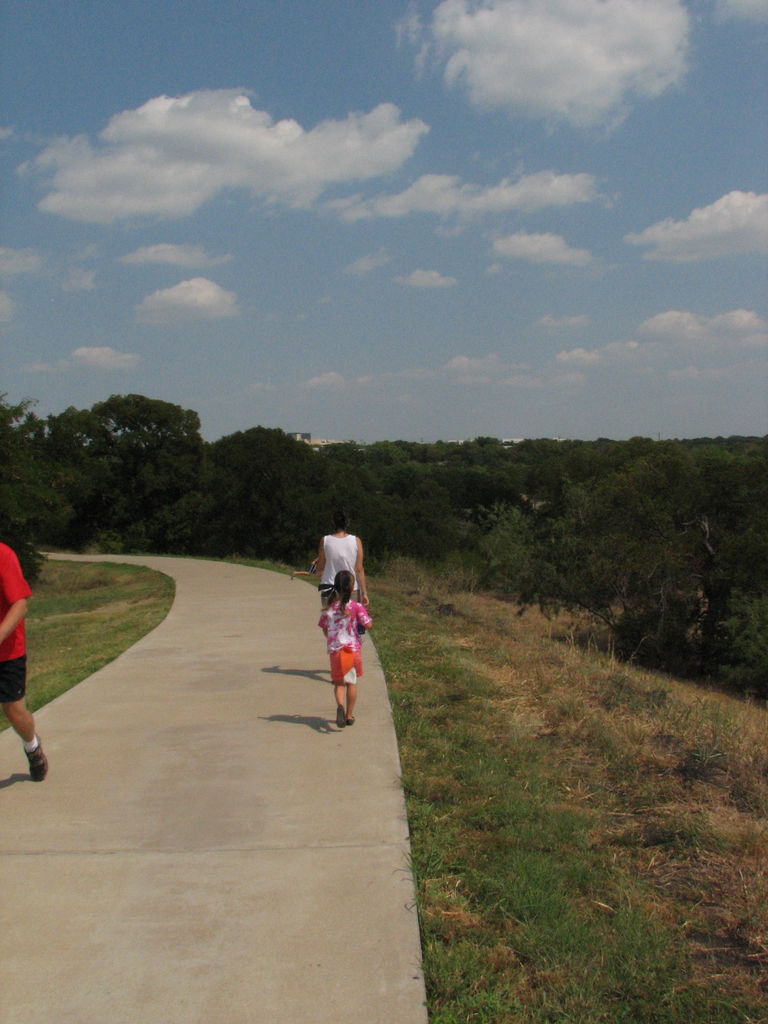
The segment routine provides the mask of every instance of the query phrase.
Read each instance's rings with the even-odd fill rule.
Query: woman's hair
[[[334,594],[339,598],[342,613],[344,613],[347,604],[351,598],[354,585],[354,577],[352,573],[347,570],[341,570],[336,575],[334,579]]]
[[[340,531],[346,531],[349,524],[349,517],[345,509],[340,508],[340,509],[335,510],[332,516],[332,520],[335,530]]]

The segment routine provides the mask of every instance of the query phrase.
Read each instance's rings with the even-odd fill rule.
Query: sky
[[[0,393],[14,403],[30,398],[39,416],[90,406],[114,394],[138,393],[197,411],[207,441],[258,425],[340,440],[448,440],[474,437],[669,438],[768,434],[768,45],[768,0],[163,0],[4,0],[0,17]]]

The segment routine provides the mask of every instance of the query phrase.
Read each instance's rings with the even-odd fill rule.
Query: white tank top
[[[332,535],[326,535],[323,540],[324,545],[325,563],[321,583],[333,584],[336,574],[342,570],[348,570],[354,574],[358,553],[356,536],[350,534],[344,537],[336,537]],[[356,578],[353,589],[357,587]]]

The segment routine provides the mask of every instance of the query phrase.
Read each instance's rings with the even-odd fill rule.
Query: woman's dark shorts
[[[25,696],[26,686],[26,666],[27,658],[26,654],[20,657],[0,662],[0,703],[10,703],[20,700]]]

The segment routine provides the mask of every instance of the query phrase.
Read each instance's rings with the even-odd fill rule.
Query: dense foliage
[[[316,451],[278,430],[257,427],[205,443],[196,412],[139,395],[113,396],[87,410],[69,409],[43,420],[25,403],[13,407],[0,399],[0,455],[5,475],[0,507],[0,535],[18,550],[29,573],[35,574],[37,548],[46,544],[69,548],[271,558],[303,565],[311,556],[335,506],[348,506],[373,566],[396,554],[451,565],[463,578],[516,595],[523,603],[583,610],[606,625],[621,656],[676,672],[726,680],[738,688],[768,695],[768,438],[723,438],[673,442],[636,438],[624,442],[531,440],[509,445],[491,437],[457,443],[380,442],[365,446],[338,444]]]

